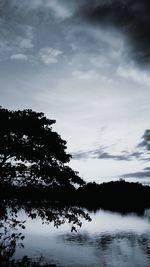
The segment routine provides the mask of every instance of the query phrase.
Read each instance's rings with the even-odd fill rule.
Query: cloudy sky
[[[3,107],[13,109],[31,108],[38,111],[42,111],[50,118],[56,119],[57,122],[55,128],[68,143],[68,151],[74,155],[70,165],[79,171],[81,176],[88,181],[104,181],[121,177],[126,177],[132,181],[136,180],[148,183],[150,174],[150,160],[149,150],[150,134],[148,130],[150,126],[150,8],[150,1],[146,0],[65,0],[0,0],[0,102]]]

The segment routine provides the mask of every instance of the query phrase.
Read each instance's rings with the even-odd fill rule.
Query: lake
[[[42,224],[43,221],[38,217],[33,220],[29,219],[23,211],[20,212],[19,216],[26,220],[26,228],[24,231],[25,238],[23,242],[24,248],[17,247],[14,257],[16,259],[20,259],[25,255],[34,260],[54,264],[53,266],[73,267],[74,266],[79,267],[83,266],[88,267],[108,267],[106,266],[115,267],[150,267],[150,210],[147,209],[141,216],[134,213],[126,214],[123,215],[116,212],[105,211],[101,209],[95,212],[90,212],[89,214],[93,221],[89,222],[84,220],[81,228],[77,226],[77,232],[71,232],[71,226],[68,224],[61,225],[58,229],[53,226],[53,222],[48,225],[46,224]]]

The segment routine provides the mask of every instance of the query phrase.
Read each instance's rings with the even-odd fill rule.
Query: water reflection
[[[32,220],[36,220],[38,219],[42,221],[42,224],[47,224],[53,223],[53,226],[57,228],[67,222],[70,226],[71,223],[71,232],[77,231],[76,227],[82,227],[82,218],[88,221],[92,220],[91,219],[88,214],[84,212],[84,210],[78,207],[65,206],[60,203],[54,202],[52,203],[44,201],[41,202],[37,201],[29,201],[25,203],[21,203],[16,200],[10,201],[2,200],[0,206],[0,266],[6,267],[10,266],[14,266],[21,263],[21,266],[35,266],[35,262],[33,265],[30,260],[29,262],[23,259],[29,259],[24,256],[22,261],[16,262],[12,258],[13,254],[15,254],[17,246],[20,248],[24,248],[22,241],[24,240],[24,236],[20,230],[24,230],[26,221]],[[25,217],[25,219],[22,218]]]
[[[77,232],[71,232],[71,229],[68,224],[61,224],[59,228],[57,229],[53,227],[53,221],[48,225],[43,223],[42,217],[33,218],[27,213],[27,209],[23,208],[19,214],[19,220],[26,220],[26,229],[24,229],[25,240],[23,240],[24,248],[18,246],[13,258],[19,260],[23,259],[24,263],[21,262],[19,266],[37,266],[36,263],[41,264],[45,264],[49,263],[49,266],[60,266],[71,267],[75,266],[80,267],[82,266],[89,267],[109,266],[114,267],[150,267],[150,210],[145,210],[144,214],[138,215],[133,213],[131,214],[122,215],[118,213],[100,210],[96,212],[91,212],[90,215],[92,222],[84,221],[81,228],[79,227]],[[31,264],[30,258],[32,261],[32,265],[28,265]]]

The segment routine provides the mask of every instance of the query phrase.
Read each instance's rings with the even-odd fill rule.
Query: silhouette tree
[[[85,182],[79,177],[77,172],[73,171],[67,164],[72,156],[66,153],[66,141],[62,140],[60,135],[52,130],[52,125],[57,121],[48,119],[43,113],[36,112],[29,109],[23,110],[13,111],[0,107],[0,120],[1,124],[0,129],[0,176],[1,182],[7,181],[11,184],[27,185],[31,184],[37,185],[41,184],[44,185],[72,187],[76,183],[80,185]]]

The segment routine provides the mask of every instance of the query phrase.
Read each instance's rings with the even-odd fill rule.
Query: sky
[[[37,111],[43,111],[50,119],[56,119],[54,130],[59,132],[63,139],[67,141],[68,149],[67,151],[73,155],[70,165],[87,181],[101,182],[122,178],[132,181],[137,181],[148,184],[150,183],[150,157],[149,153],[150,147],[150,104],[150,2],[146,0],[81,0],[0,0],[0,106],[11,109],[21,109],[30,108]]]

